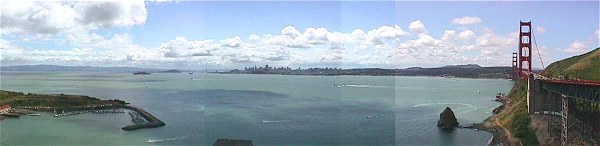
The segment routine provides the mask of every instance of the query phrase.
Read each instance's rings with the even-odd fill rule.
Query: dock
[[[146,128],[153,128],[165,126],[165,124],[161,121],[147,112],[140,108],[135,107],[131,106],[123,106],[122,108],[128,109],[136,112],[148,122],[138,123],[136,123],[132,125],[129,125],[122,128],[122,130],[129,131],[141,129]]]

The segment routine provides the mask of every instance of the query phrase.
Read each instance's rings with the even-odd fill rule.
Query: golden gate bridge
[[[531,54],[532,50],[532,36],[535,43],[535,37],[532,31],[532,22],[520,22],[520,27],[518,52],[513,53],[512,59],[513,75],[514,80],[524,79],[528,81],[527,98],[528,113],[536,115],[547,115],[548,129],[549,135],[559,136],[562,145],[573,145],[575,141],[584,141],[589,144],[596,145],[600,144],[600,81],[596,81],[576,79],[562,79],[550,78],[544,75],[545,70],[537,74],[532,71],[532,58]],[[536,42],[535,45],[539,55],[539,50]],[[544,67],[541,56],[540,61]]]

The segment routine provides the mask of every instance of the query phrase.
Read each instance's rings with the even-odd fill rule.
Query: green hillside
[[[530,123],[531,122],[531,118],[527,112],[527,99],[526,95],[527,81],[523,79],[518,79],[510,93],[508,95],[508,101],[505,109],[499,112],[497,116],[503,125],[509,129],[513,133],[515,137],[519,138],[524,145],[537,145],[541,144],[537,140],[535,131],[536,127],[532,127]],[[561,75],[566,78],[573,79],[596,80],[600,80],[600,47],[590,52],[577,56],[572,57],[552,63],[541,73],[552,78],[559,78]]]
[[[600,80],[600,48],[596,48],[596,49],[590,52],[577,56],[572,57],[552,63],[544,70],[544,74],[545,74],[552,78],[559,78],[560,75],[568,79],[573,79],[596,80]]]
[[[536,134],[533,128],[530,124],[531,119],[527,111],[527,96],[526,98],[527,90],[527,81],[523,79],[518,79],[513,88],[508,95],[510,101],[506,104],[506,108],[499,113],[498,112],[498,117],[502,124],[506,127],[512,132],[515,137],[519,138],[524,145],[540,145],[536,138]]]

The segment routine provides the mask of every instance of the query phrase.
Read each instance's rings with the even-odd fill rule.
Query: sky
[[[534,68],[542,68],[552,62],[587,52],[599,47],[600,33],[600,1],[431,1],[215,1],[171,1],[167,0],[149,1],[128,0],[117,1],[1,1],[0,36],[0,66],[47,64],[51,65],[86,66],[119,66],[201,70],[208,69],[243,68],[249,66],[287,66],[293,68],[301,67],[380,68],[437,67],[446,65],[477,64],[484,66],[511,66],[512,53],[517,51],[520,21],[532,21],[535,43],[532,54]]]

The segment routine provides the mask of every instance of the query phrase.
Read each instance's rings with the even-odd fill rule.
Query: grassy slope
[[[590,80],[600,80],[600,48],[599,48],[587,53],[569,58],[559,61],[553,63],[548,66],[545,70],[546,74],[553,78],[557,78],[561,73],[563,76],[574,77],[579,79]]]
[[[49,94],[25,94],[21,92],[15,92],[0,90],[0,102],[14,106],[39,106],[60,107],[81,106],[88,105],[111,104],[123,104],[122,102],[114,100],[101,100],[93,97],[78,95]]]
[[[538,145],[539,143],[537,140],[535,132],[529,123],[530,123],[531,119],[527,111],[527,98],[526,100],[527,82],[521,79],[517,81],[508,96],[511,100],[504,106],[508,106],[500,112],[498,116],[502,124],[509,129],[514,136],[520,139],[524,145]]]

